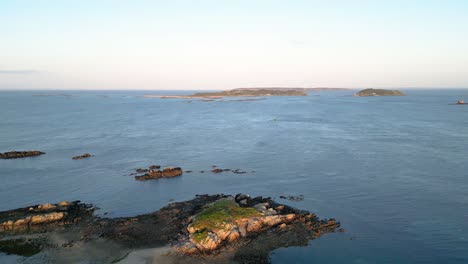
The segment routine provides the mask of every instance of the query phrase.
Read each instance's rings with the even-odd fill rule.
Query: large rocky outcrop
[[[12,159],[29,157],[38,156],[46,153],[42,152],[33,150],[35,151],[13,151],[2,153],[0,153],[0,159]]]
[[[333,232],[339,227],[339,223],[332,219],[321,221],[313,214],[276,203],[268,198],[257,197],[252,199],[247,195],[240,194],[235,197],[229,196],[221,198],[208,205],[198,214],[190,218],[186,234],[179,240],[181,241],[176,247],[179,252],[190,255],[208,254],[217,253],[225,247],[234,248],[240,248],[242,244],[256,238],[266,232],[281,233],[290,231],[299,228],[303,232],[308,234],[309,238],[315,237],[324,232]]]
[[[9,252],[15,254],[35,254],[43,249],[67,247],[68,251],[78,243],[80,248],[89,242],[91,246],[97,241],[107,241],[122,248],[135,249],[172,245],[172,250],[169,255],[175,259],[172,263],[229,263],[268,263],[268,252],[277,248],[288,246],[306,246],[309,240],[317,237],[324,233],[337,231],[340,225],[334,219],[320,220],[314,214],[276,203],[269,198],[258,197],[254,198],[241,194],[235,196],[219,195],[199,195],[194,199],[188,201],[173,203],[155,212],[131,217],[107,218],[92,216],[94,207],[77,202],[63,202],[56,204],[45,204],[3,212],[0,212],[0,242],[0,252]],[[38,237],[25,237],[25,234],[41,232],[41,240],[30,240]],[[58,229],[62,230],[58,244],[54,238]],[[63,232],[69,232],[66,236]]]

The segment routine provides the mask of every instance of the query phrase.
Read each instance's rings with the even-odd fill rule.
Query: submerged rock
[[[47,244],[46,241],[39,239],[28,239],[20,238],[22,239],[0,240],[0,252],[3,252],[7,254],[11,254],[23,256],[27,257],[32,256],[40,252],[45,245]]]
[[[282,196],[284,195],[280,196],[279,198],[288,200],[293,201],[302,201],[304,200],[304,196],[303,195],[293,196],[294,195],[286,196]]]
[[[248,171],[244,171],[240,169],[234,169],[230,171],[234,172],[232,173],[239,174],[246,174],[247,172]]]
[[[86,153],[78,156],[76,156],[72,157],[73,160],[76,160],[88,158],[94,156],[89,153]]]
[[[0,159],[12,159],[30,157],[42,155],[46,153],[39,151],[12,151],[10,152],[0,153]]]

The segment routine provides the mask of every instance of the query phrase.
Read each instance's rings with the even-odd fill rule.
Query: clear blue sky
[[[277,86],[304,87],[326,86],[331,87],[468,87],[468,0],[395,0],[389,1],[353,0],[169,0],[149,1],[85,0],[76,1],[56,0],[0,0],[0,89],[225,89],[239,87]]]

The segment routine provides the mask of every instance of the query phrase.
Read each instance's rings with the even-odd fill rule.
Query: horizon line
[[[224,91],[236,89],[260,89],[264,88],[273,89],[347,89],[351,90],[370,89],[370,88],[377,89],[468,89],[468,86],[464,87],[459,86],[453,87],[410,87],[412,86],[404,87],[340,87],[298,87],[286,86],[282,87],[276,86],[261,86],[257,87],[240,87],[225,89],[197,89],[193,88],[187,89],[166,89],[156,88],[152,89],[138,88],[134,89],[128,88],[119,89],[119,88],[61,88],[58,89],[54,88],[0,88],[0,91]]]

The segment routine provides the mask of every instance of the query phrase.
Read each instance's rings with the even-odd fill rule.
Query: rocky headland
[[[368,88],[370,89],[365,89],[355,93],[355,96],[367,97],[370,96],[405,96],[405,94],[398,90],[377,89]]]
[[[75,245],[92,244],[104,240],[117,245],[128,250],[166,246],[171,245],[168,257],[178,260],[173,263],[268,263],[269,252],[277,248],[289,246],[306,246],[309,240],[329,232],[341,231],[339,223],[333,219],[320,219],[314,214],[277,203],[269,198],[258,197],[252,198],[248,195],[240,194],[234,196],[218,194],[219,195],[199,195],[190,201],[172,203],[155,212],[134,217],[104,218],[92,215],[95,207],[78,202],[38,205],[4,212],[0,212],[1,225],[0,234],[0,251],[8,253],[29,255],[44,251],[55,252],[63,248],[73,249]],[[54,237],[58,236],[57,232],[61,232],[59,243]],[[41,233],[41,240],[33,235]],[[113,258],[117,253],[113,252]]]
[[[39,151],[34,150],[32,151],[13,151],[2,153],[0,153],[0,159],[15,159],[19,158],[32,157],[41,155],[46,154],[46,153]]]

